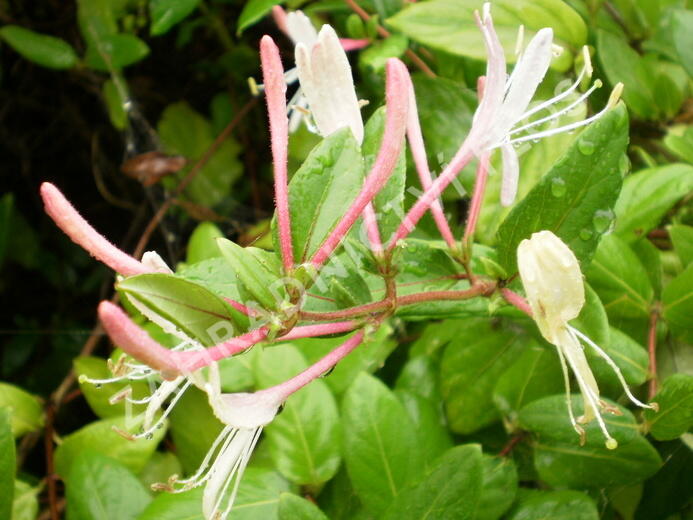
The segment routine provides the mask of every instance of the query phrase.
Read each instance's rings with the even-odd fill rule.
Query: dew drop
[[[592,141],[585,139],[580,139],[577,144],[579,152],[588,156],[593,154],[595,150],[595,145]]]
[[[590,239],[593,235],[593,231],[589,229],[582,229],[579,234],[579,236],[581,239],[586,241]]]
[[[565,181],[561,177],[557,177],[551,180],[551,191],[552,195],[558,198],[563,197],[566,193],[567,189]]]
[[[613,221],[614,215],[612,211],[607,209],[608,210],[599,210],[595,212],[593,219],[593,223],[594,227],[597,232],[602,233],[606,231],[609,227]]]

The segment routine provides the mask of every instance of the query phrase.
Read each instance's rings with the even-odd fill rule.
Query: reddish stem
[[[377,258],[383,256],[383,247],[377,222],[377,218],[372,203],[368,203],[365,208],[363,214],[364,223],[371,249]]]
[[[464,235],[463,240],[463,244],[466,249],[472,242],[476,226],[481,209],[487,180],[489,167],[490,153],[486,152],[480,157],[477,169],[474,191],[471,201]]]
[[[531,308],[528,303],[523,297],[509,289],[503,288],[500,292],[504,299],[509,303],[517,308],[522,311],[530,317],[533,315]]]

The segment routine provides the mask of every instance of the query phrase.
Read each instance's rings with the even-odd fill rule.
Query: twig
[[[509,455],[517,444],[523,439],[524,435],[522,434],[516,434],[511,438],[501,450],[497,455],[501,457],[505,457]]]
[[[406,56],[425,74],[429,77],[434,78],[438,76],[435,73],[414,51],[408,48],[405,52]],[[355,0],[345,0],[348,6],[360,17],[367,22],[371,19],[371,15],[358,5]],[[375,27],[378,34],[384,38],[388,38],[391,34],[387,29],[378,24]]]

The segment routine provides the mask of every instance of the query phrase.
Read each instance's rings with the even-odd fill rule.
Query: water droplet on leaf
[[[577,144],[579,152],[588,156],[593,154],[595,150],[595,145],[592,141],[585,139],[580,139]]]
[[[559,198],[565,196],[567,189],[566,184],[564,180],[558,177],[551,180],[551,191],[552,195]]]
[[[586,241],[590,239],[593,235],[593,231],[588,229],[584,229],[580,231],[579,236],[581,239]]]
[[[614,215],[611,210],[607,209],[608,210],[599,210],[595,212],[593,219],[593,223],[594,227],[597,232],[602,233],[606,231],[609,227],[613,221]]]

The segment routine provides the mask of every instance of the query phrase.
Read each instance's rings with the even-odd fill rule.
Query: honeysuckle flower
[[[553,43],[553,32],[551,28],[540,29],[520,55],[510,77],[506,73],[506,63],[502,46],[495,30],[490,12],[490,3],[484,3],[482,17],[476,13],[477,23],[483,35],[488,55],[487,70],[483,87],[482,100],[475,114],[469,140],[474,151],[479,156],[496,148],[501,148],[503,167],[503,178],[501,190],[501,204],[510,205],[516,196],[519,172],[519,160],[513,145],[571,130],[588,124],[600,117],[616,104],[623,87],[619,83],[614,89],[607,105],[602,111],[584,120],[539,132],[531,132],[534,127],[553,121],[572,110],[589,96],[602,82],[597,81],[573,102],[559,109],[553,108],[556,104],[562,102],[578,88],[584,77],[589,77],[592,71],[588,50],[583,48],[584,65],[576,80],[568,89],[552,98],[530,109],[529,105],[546,73],[556,49]],[[550,110],[551,114],[520,126],[517,124],[544,110]]]
[[[179,493],[205,484],[202,507],[204,516],[207,520],[225,520],[230,512],[244,471],[261,434],[263,427],[272,421],[286,397],[282,392],[274,388],[253,393],[221,393],[218,369],[212,364],[209,371],[209,380],[203,386],[214,414],[225,425],[211,446],[195,474],[185,479],[179,479],[175,474],[164,484],[154,484],[153,489]]]
[[[569,417],[572,425],[584,443],[585,431],[580,425],[596,419],[606,439],[606,447],[614,450],[617,446],[617,441],[611,437],[601,415],[602,411],[614,413],[619,412],[600,399],[599,388],[587,361],[580,339],[595,350],[598,355],[604,359],[615,372],[626,394],[632,403],[643,408],[656,409],[656,404],[644,404],[633,396],[619,368],[605,351],[568,323],[578,316],[585,302],[583,278],[577,258],[566,244],[550,231],[539,231],[519,244],[517,254],[519,272],[534,319],[543,337],[549,342],[556,346],[564,376]],[[575,376],[584,401],[584,414],[576,420],[571,405],[568,365]]]
[[[296,45],[295,54],[299,80],[308,104],[312,118],[320,134],[326,136],[345,126],[349,127],[357,141],[362,143],[364,131],[359,102],[356,95],[350,66],[344,50],[333,28],[325,24],[321,29],[315,42],[310,47],[301,42]]]

